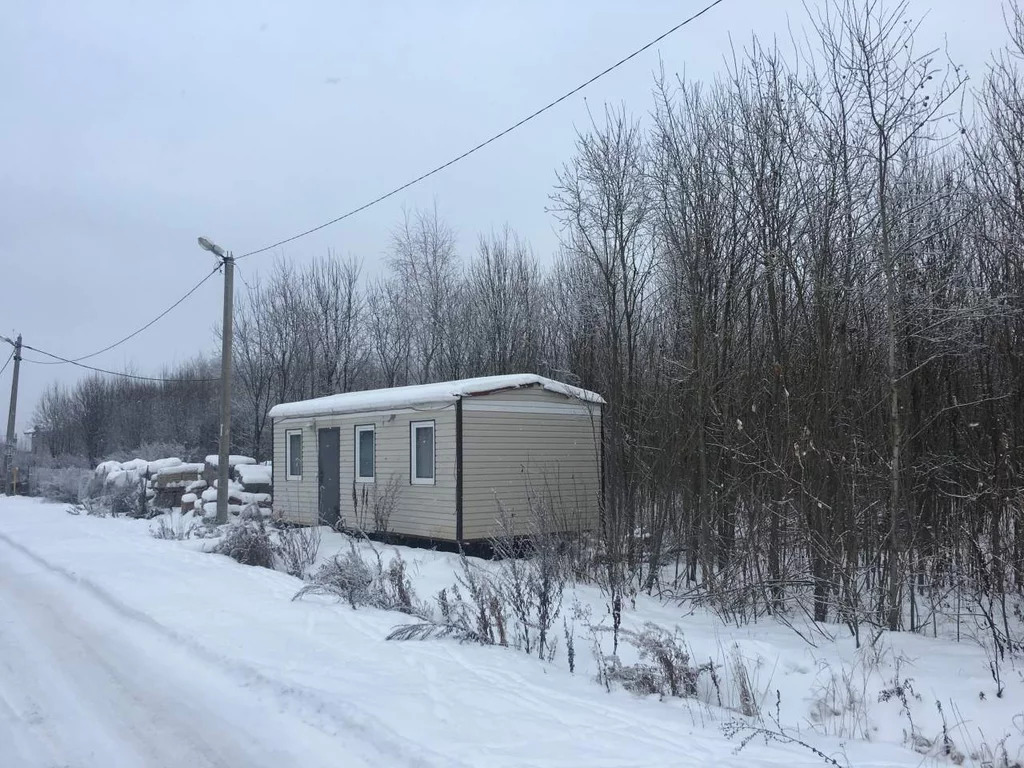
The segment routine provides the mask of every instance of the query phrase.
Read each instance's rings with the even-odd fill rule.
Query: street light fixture
[[[231,372],[233,300],[233,277],[234,259],[231,254],[204,237],[198,237],[198,243],[203,249],[212,253],[220,259],[224,269],[224,288],[222,334],[221,385],[221,423],[219,444],[216,512],[216,524],[222,525],[228,522],[229,465],[231,402]]]
[[[213,253],[222,259],[224,259],[227,255],[221,247],[213,243],[205,237],[200,236],[198,239],[198,243],[203,249]]]

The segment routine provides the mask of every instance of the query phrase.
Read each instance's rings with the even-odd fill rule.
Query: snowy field
[[[635,630],[648,621],[681,632],[694,660],[720,664],[721,691],[694,699],[642,697],[594,682],[596,660],[583,633],[577,640],[577,671],[569,673],[562,651],[549,663],[512,649],[461,644],[451,640],[385,641],[392,628],[410,620],[404,614],[348,605],[320,597],[291,600],[304,583],[284,573],[240,565],[223,556],[204,553],[210,540],[157,540],[150,535],[153,522],[68,515],[63,505],[0,497],[0,764],[3,768],[159,766],[539,766],[807,766],[820,765],[899,766],[982,764],[1006,751],[1012,765],[1024,743],[1024,683],[1008,658],[1002,672],[1005,690],[999,698],[982,645],[903,634],[880,637],[874,648],[858,651],[841,627],[824,628],[835,640],[802,626],[807,642],[791,629],[771,623],[739,628],[641,595],[622,620]],[[385,556],[399,549],[421,600],[454,583],[459,564],[456,555],[385,546]],[[578,587],[566,593],[562,614],[587,610],[599,625],[608,608],[596,587]],[[735,722],[777,731],[776,718],[786,732],[806,744],[781,743],[756,736],[739,751],[743,735],[727,738],[722,727]],[[734,674],[744,668],[760,714],[752,719],[739,714]],[[344,536],[324,534],[319,559],[349,548]],[[944,715],[951,757],[942,754]]]

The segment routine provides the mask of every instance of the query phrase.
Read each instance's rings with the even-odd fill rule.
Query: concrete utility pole
[[[216,522],[219,526],[228,522],[230,434],[231,408],[231,374],[233,319],[233,280],[234,258],[230,253],[203,237],[197,238],[201,247],[217,256],[224,268],[224,285],[222,337],[221,386],[221,420],[218,465],[218,479],[216,507]]]
[[[14,347],[13,360],[14,364],[12,380],[3,465],[3,486],[5,494],[9,494],[11,486],[11,473],[16,445],[16,435],[15,430],[17,399],[22,345],[22,337],[19,333],[15,342],[5,339],[8,343],[12,343]]]

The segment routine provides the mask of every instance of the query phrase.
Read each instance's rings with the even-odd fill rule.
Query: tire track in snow
[[[340,737],[351,736],[373,748],[375,753],[366,756],[367,762],[393,766],[407,766],[411,768],[469,768],[470,764],[446,755],[442,755],[406,738],[382,721],[359,708],[351,699],[341,702],[326,699],[313,690],[302,686],[280,682],[254,668],[228,656],[221,654],[159,622],[151,616],[126,604],[90,579],[48,559],[31,550],[1,531],[0,541],[46,570],[82,589],[119,615],[190,651],[207,663],[230,675],[239,685],[266,693],[285,706],[286,710],[306,724],[327,734]]]
[[[0,562],[0,612],[15,619],[0,625],[0,652],[5,660],[0,676],[6,706],[2,718],[19,737],[15,742],[2,741],[6,748],[2,759],[4,766],[50,766],[69,763],[75,766],[121,766],[223,768],[240,765],[272,767],[287,759],[292,749],[264,736],[257,738],[219,719],[230,706],[232,716],[244,711],[254,722],[275,721],[273,713],[248,700],[231,682],[207,680],[201,697],[188,685],[197,673],[197,662],[181,649],[149,643],[134,645],[125,639],[120,618],[88,598],[68,590],[54,575],[29,559],[12,553]],[[281,734],[297,732],[288,722],[280,722]],[[309,764],[327,767],[313,757]],[[303,725],[299,733],[307,735],[309,728]]]
[[[539,686],[515,672],[491,669],[484,665],[471,665],[458,654],[452,653],[450,648],[442,645],[444,658],[462,667],[469,677],[478,678],[491,690],[517,708],[526,703],[529,711],[556,722],[562,722],[567,730],[588,727],[588,713],[607,723],[608,727],[602,729],[605,733],[617,731],[633,743],[656,747],[660,751],[681,753],[683,746],[678,738],[657,736],[641,726],[642,715],[628,716],[597,700],[583,699],[570,693],[563,693]],[[594,686],[594,699],[610,695],[599,687]],[[686,755],[689,760],[695,756],[692,744],[687,747]],[[640,758],[635,766],[649,766],[651,760]],[[713,761],[713,757],[707,754],[707,759]],[[626,767],[619,761],[616,765]],[[567,721],[567,715],[573,722]]]

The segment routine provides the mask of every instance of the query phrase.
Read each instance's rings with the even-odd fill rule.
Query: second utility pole
[[[22,337],[19,333],[14,345],[13,359],[14,363],[9,410],[3,461],[3,473],[2,477],[4,494],[9,494],[11,485],[10,477],[16,445],[16,434],[15,429],[17,401],[22,342]]]
[[[233,296],[233,281],[234,259],[231,253],[203,237],[198,238],[199,245],[219,258],[224,269],[224,288],[222,334],[221,385],[221,422],[219,448],[216,511],[216,524],[222,525],[228,522],[228,511],[230,472],[229,462],[231,407],[231,379]]]
[[[219,450],[217,506],[216,511],[216,524],[221,525],[228,522],[228,510],[230,475],[229,457],[230,449],[231,399],[232,342],[233,326],[233,281],[234,259],[229,251],[222,259],[224,270],[224,288],[222,334],[221,387],[221,424]]]

